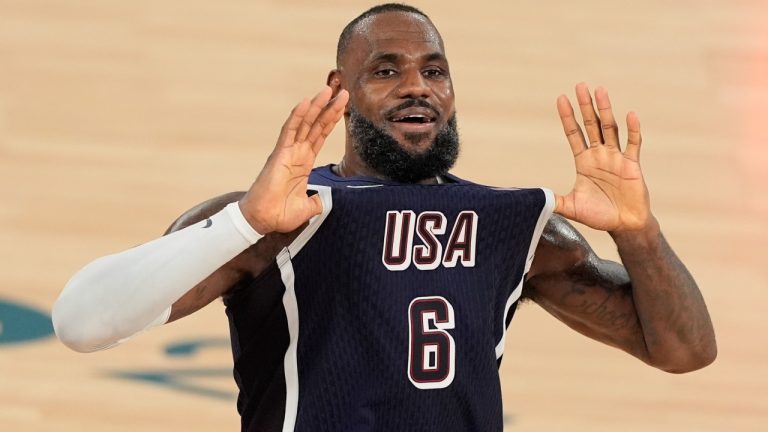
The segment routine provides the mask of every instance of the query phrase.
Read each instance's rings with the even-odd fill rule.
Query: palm
[[[648,221],[650,216],[648,192],[641,171],[638,159],[640,142],[639,122],[633,113],[628,116],[629,137],[626,151],[622,152],[618,144],[618,135],[607,94],[599,89],[596,95],[600,118],[596,115],[586,86],[579,85],[576,91],[590,144],[586,144],[585,138],[573,115],[573,110],[564,95],[558,101],[558,109],[574,155],[577,177],[572,191],[564,196],[558,196],[556,212],[568,218],[600,230],[612,231],[641,229]]]
[[[241,201],[243,213],[256,230],[263,234],[274,231],[281,232],[292,231],[323,210],[318,196],[308,197],[307,192],[308,179],[316,158],[325,140],[342,116],[349,94],[343,90],[331,101],[331,88],[325,88],[311,102],[306,99],[294,108],[282,129],[276,147],[256,180]]]
[[[260,204],[265,221],[271,225],[271,231],[286,232],[291,231],[302,224],[317,212],[312,200],[308,198],[307,191],[308,177],[314,165],[316,155],[307,142],[298,142],[284,148],[278,149],[272,156],[257,180],[261,197]]]

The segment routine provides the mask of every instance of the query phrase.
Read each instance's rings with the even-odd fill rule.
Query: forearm
[[[121,253],[101,258],[86,266],[69,281],[54,306],[52,316],[54,327],[59,338],[68,346],[76,351],[89,352],[110,347],[151,326],[164,323],[168,318],[171,305],[188,291],[255,242],[258,234],[241,224],[247,224],[239,213],[240,224],[232,209],[226,209],[210,219]]]
[[[631,232],[611,233],[630,279],[632,287],[632,296],[648,355],[647,361],[655,366],[670,372],[684,372],[701,368],[712,362],[717,354],[714,332],[707,308],[701,293],[693,277],[671,248],[664,237],[656,220],[652,219],[646,229]]]

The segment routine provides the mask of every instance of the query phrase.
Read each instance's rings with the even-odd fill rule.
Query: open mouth
[[[398,115],[390,118],[389,121],[399,123],[422,124],[434,123],[436,119],[430,116],[421,114],[411,114],[407,115]]]
[[[405,135],[413,134],[417,134],[421,135],[434,133],[437,128],[437,123],[440,118],[440,112],[432,107],[425,101],[411,100],[395,108],[387,113],[387,119],[394,129]]]

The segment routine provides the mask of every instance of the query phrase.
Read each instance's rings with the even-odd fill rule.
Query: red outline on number
[[[424,330],[422,327],[424,313],[433,312],[435,316],[435,323],[450,323],[451,316],[450,311],[452,307],[447,300],[442,297],[436,296],[431,297],[423,297],[415,299],[410,303],[408,312],[409,318],[409,359],[410,367],[408,371],[410,380],[417,383],[438,383],[446,381],[451,374],[451,362],[450,362],[452,346],[455,342],[447,331],[439,328],[435,330]],[[447,353],[449,361],[444,377],[440,379],[426,380],[416,379],[413,375],[415,364],[412,360],[413,354],[413,343],[412,338],[413,334],[412,309],[415,304],[435,301],[442,303],[445,306],[446,320],[440,320],[436,309],[427,309],[420,312],[419,317],[419,325],[422,335],[427,334],[441,334],[448,340]],[[424,357],[424,350],[420,349],[420,364],[423,365]],[[436,357],[439,366],[439,351]]]

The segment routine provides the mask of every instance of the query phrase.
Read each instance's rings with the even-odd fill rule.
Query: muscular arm
[[[186,295],[203,280],[218,284],[217,290],[223,290],[232,279],[245,271],[240,265],[239,257],[262,237],[250,227],[239,210],[238,202],[234,202],[222,210],[211,215],[207,222],[199,222],[127,250],[99,258],[86,265],[69,280],[56,301],[52,310],[52,321],[57,335],[68,347],[81,352],[92,352],[120,344],[138,333],[168,321],[175,302]]]
[[[717,355],[713,328],[702,296],[693,278],[669,246],[655,221],[647,230],[613,235],[624,265],[601,259],[592,250],[580,234],[562,217],[554,215],[548,224],[537,248],[535,260],[524,288],[524,294],[573,329],[596,340],[621,349],[657,368],[674,373],[693,371],[711,363]]]

